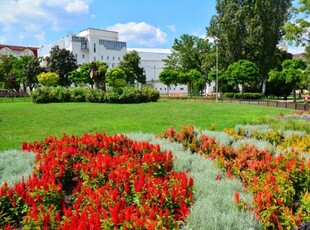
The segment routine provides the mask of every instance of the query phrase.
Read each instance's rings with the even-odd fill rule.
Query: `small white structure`
[[[93,61],[102,61],[107,63],[109,67],[113,68],[117,66],[120,61],[127,50],[127,43],[119,40],[118,36],[118,32],[89,28],[80,32],[78,35],[70,34],[58,41],[49,45],[42,46],[39,51],[39,56],[44,57],[48,56],[51,48],[57,46],[61,49],[66,49],[72,52],[76,59],[78,65],[85,63],[89,63]]]
[[[144,68],[146,76],[146,84],[153,87],[158,90],[162,94],[167,94],[167,92],[172,95],[187,95],[188,91],[187,90],[187,85],[176,85],[171,85],[168,91],[167,85],[163,84],[164,83],[159,82],[159,75],[164,68],[164,63],[163,59],[166,59],[172,53],[171,49],[167,49],[145,48],[128,48],[126,52],[130,52],[134,50],[137,51],[140,57],[140,67]]]

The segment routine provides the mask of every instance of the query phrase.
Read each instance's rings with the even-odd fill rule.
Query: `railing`
[[[0,99],[0,103],[5,103],[20,102],[31,102],[31,98],[29,97],[1,97]]]
[[[297,103],[286,101],[281,101],[261,100],[240,99],[236,99],[222,98],[223,99],[218,99],[218,103],[226,103],[243,104],[258,105],[274,107],[284,108],[296,110],[300,110],[309,111],[310,109],[310,104],[308,103]],[[189,98],[191,97],[183,96],[179,96],[173,95],[175,96],[165,97],[169,100],[184,100],[195,101],[212,102],[216,102],[215,98],[195,97]]]

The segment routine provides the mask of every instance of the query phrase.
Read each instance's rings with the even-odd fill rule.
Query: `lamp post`
[[[216,104],[218,101],[218,40],[219,40],[216,36],[215,40],[216,48]]]

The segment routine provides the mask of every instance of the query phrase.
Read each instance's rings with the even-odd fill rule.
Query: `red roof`
[[[20,46],[8,45],[0,44],[0,49],[8,47],[6,48],[8,48],[12,50],[19,51],[23,51],[27,49],[28,49],[34,52],[35,57],[38,57],[38,49],[40,48],[36,47],[24,46]]]

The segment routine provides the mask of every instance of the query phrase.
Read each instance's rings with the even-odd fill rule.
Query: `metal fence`
[[[234,99],[225,98],[221,99],[218,99],[218,103],[228,103],[241,104],[258,105],[274,107],[291,109],[296,110],[310,111],[310,104],[308,103],[297,103],[286,101],[266,100],[260,100],[240,99]],[[167,97],[168,100],[182,100],[197,101],[210,102],[215,103],[217,99],[213,98],[193,97],[194,98],[186,97],[180,97],[174,96],[172,97]]]

